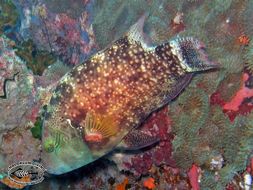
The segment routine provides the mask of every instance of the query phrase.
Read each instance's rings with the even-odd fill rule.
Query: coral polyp
[[[250,74],[253,74],[253,60],[252,62],[253,58],[253,44],[252,40],[249,44],[248,48],[247,46],[246,48],[244,56],[244,59],[245,67]]]
[[[174,115],[172,115],[173,123],[176,127],[173,127],[173,131],[177,131],[182,129],[188,125],[187,127],[192,129],[193,131],[196,130],[201,127],[204,123],[208,115],[209,109],[209,102],[208,97],[203,90],[194,88],[189,88],[180,96],[175,104],[172,105],[171,109],[170,109],[172,113],[177,113]],[[187,134],[191,136],[191,133]],[[176,111],[179,110],[178,112]],[[179,114],[179,119],[178,117]]]

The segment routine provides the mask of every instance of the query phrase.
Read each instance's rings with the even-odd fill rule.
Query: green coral
[[[249,45],[250,46],[246,47],[245,54],[243,54],[244,58],[245,66],[249,73],[252,74],[253,74],[253,41],[251,40]]]
[[[214,14],[217,13],[221,13],[227,11],[230,7],[233,2],[233,0],[212,0],[214,1],[210,1],[209,6],[210,7],[211,7]]]
[[[35,75],[42,75],[44,70],[50,65],[51,65],[56,62],[56,58],[50,53],[46,51],[44,51],[38,50],[32,40],[30,40],[23,42],[21,45],[16,47],[16,54],[24,60],[26,61],[27,65],[28,68],[32,70]]]
[[[41,118],[42,117],[37,117],[37,119],[35,123],[34,122],[34,127],[33,127],[30,129],[33,136],[35,138],[41,139],[42,135],[42,126],[43,122]]]
[[[190,168],[194,160],[194,152],[193,148],[195,147],[198,142],[197,132],[204,124],[207,118],[209,110],[209,102],[208,97],[203,90],[195,88],[187,88],[185,92],[171,105],[171,114],[173,125],[172,131],[176,134],[176,138],[173,142],[173,147],[174,151],[173,155],[177,163],[177,165],[185,169]]]
[[[253,1],[249,1],[245,0],[243,1],[247,1],[247,4],[244,6],[243,15],[244,20],[243,18],[245,29],[245,33],[250,36],[251,36],[251,40],[252,39],[253,33],[253,27],[251,23],[253,18]]]
[[[243,82],[241,73],[237,73],[239,74],[228,74],[220,83],[218,87],[218,90],[221,96],[221,98],[227,102],[229,102],[236,93],[241,87]]]
[[[176,136],[173,142],[173,156],[176,161],[178,166],[185,169],[189,169],[194,162],[204,170],[203,171],[201,183],[201,187],[205,189],[221,189],[229,183],[238,172],[245,170],[249,156],[252,152],[253,142],[253,126],[252,122],[253,117],[253,113],[248,116],[248,118],[242,117],[237,117],[233,124],[218,106],[211,106],[208,116],[208,119],[205,120],[205,124],[199,126],[191,122],[194,122],[187,117],[188,111],[183,109],[179,115],[177,115],[178,121],[173,127],[173,131]],[[211,159],[218,155],[222,155],[225,162],[221,169],[211,169]],[[180,104],[184,104],[191,100],[189,98],[184,101],[178,100]],[[177,117],[172,115],[172,119]],[[196,129],[194,130],[190,127],[191,126]]]
[[[194,132],[200,128],[204,123],[208,115],[209,109],[209,99],[205,92],[201,89],[195,88],[187,88],[178,98],[176,102],[172,105],[172,110],[178,110],[178,108],[182,114],[183,112],[182,116],[179,112],[179,117],[178,119],[178,115],[175,115],[176,119],[172,114],[173,119],[178,127],[173,128],[174,132],[175,132],[180,128],[181,130],[181,127],[185,128],[188,122],[188,129],[192,129],[192,132]],[[187,120],[187,123],[184,123],[185,120]],[[181,119],[180,117],[186,117]],[[178,125],[183,125],[179,127]]]
[[[125,1],[121,0],[117,1],[111,1],[99,0],[98,2],[94,1],[96,6],[94,8],[96,13],[93,24],[94,32],[97,39],[97,42],[100,48],[103,48],[110,43],[123,35],[133,23],[131,23],[135,20],[137,21],[140,16],[137,16],[144,12],[144,10],[148,8],[146,3],[144,0],[134,1]],[[103,11],[101,11],[101,7],[103,7]],[[109,34],[111,35],[107,35],[105,38],[105,34]],[[142,10],[140,10],[140,7],[142,7]]]
[[[11,1],[1,0],[0,1],[0,35],[7,32],[8,33],[11,28],[16,25],[18,18],[18,14],[15,6]]]
[[[220,71],[221,72],[208,72],[203,75],[196,75],[192,80],[189,86],[195,88],[200,88],[202,89],[209,95],[213,94],[216,90],[221,80],[225,79],[224,78],[225,73]]]

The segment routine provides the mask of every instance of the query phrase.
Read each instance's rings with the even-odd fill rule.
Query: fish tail
[[[187,38],[179,38],[174,40],[170,42],[170,45],[172,49],[173,54],[177,55],[180,61],[181,66],[188,72],[194,72],[207,70],[212,69],[217,69],[221,67],[216,63],[212,61],[210,61],[208,57],[206,52],[204,43],[196,39],[189,37],[185,37]]]

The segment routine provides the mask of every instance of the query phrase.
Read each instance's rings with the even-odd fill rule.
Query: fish
[[[104,49],[96,53],[88,59],[75,67],[61,78],[52,94],[43,120],[42,139],[42,162],[48,173],[58,175],[69,172],[93,162],[98,159],[119,147],[129,149],[139,149],[156,143],[159,139],[148,134],[141,130],[140,126],[152,113],[166,105],[178,96],[181,92],[190,82],[194,74],[207,70],[220,68],[217,63],[209,60],[203,42],[191,37],[181,38],[178,37],[158,45],[154,45],[146,33],[144,33],[143,28],[146,16],[142,16],[122,37],[112,43]]]

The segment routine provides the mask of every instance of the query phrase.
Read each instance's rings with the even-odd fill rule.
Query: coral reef
[[[194,109],[192,115],[192,116],[187,118],[187,110],[180,114],[173,110],[172,115],[180,115],[181,118],[176,120],[174,133],[176,134],[175,139],[173,142],[173,155],[178,166],[187,170],[191,168],[192,164],[197,164],[201,169],[201,182],[200,184],[202,188],[219,189],[226,186],[233,178],[236,173],[245,170],[247,165],[247,160],[252,151],[252,137],[250,131],[251,125],[248,121],[252,114],[251,114],[246,118],[242,117],[236,118],[233,124],[223,112],[222,109],[216,106],[211,106],[209,114],[203,125],[199,126],[190,120],[189,120],[194,114]],[[222,158],[223,162],[221,160],[221,166],[217,168],[212,165],[213,161],[217,156]],[[179,99],[178,104],[184,105],[184,102],[180,102],[180,98],[184,96],[184,93]],[[185,102],[191,102],[190,98]],[[203,112],[200,108],[198,112]],[[192,93],[191,97],[195,95]],[[187,121],[188,125],[185,125]]]
[[[1,9],[0,16],[0,35],[5,34],[10,34],[14,30],[16,25],[18,21],[18,14],[15,6],[12,1],[1,0],[0,3],[0,11]]]
[[[196,74],[187,89],[180,94],[178,98],[167,106],[154,113],[139,127],[145,132],[160,139],[159,143],[143,149],[134,151],[115,150],[105,157],[85,167],[61,176],[49,176],[40,184],[28,187],[32,189],[116,189],[120,190],[129,189],[222,189],[233,190],[246,188],[245,180],[247,176],[253,176],[253,111],[253,27],[251,23],[253,18],[253,1],[245,0],[215,0],[211,1],[197,0],[184,0],[180,1],[164,0],[115,1],[111,0],[56,1],[42,0],[35,1],[31,0],[0,0],[0,143],[0,181],[6,174],[5,168],[19,160],[40,160],[41,138],[43,106],[47,104],[49,98],[59,79],[74,66],[82,62],[89,57],[92,53],[104,48],[127,31],[132,24],[143,14],[147,14],[144,30],[150,37],[155,45],[173,38],[191,36],[203,41],[212,60],[218,63],[221,68],[201,75]],[[2,183],[0,189],[8,189]]]
[[[120,170],[124,170],[129,171],[135,175],[139,176],[147,174],[152,167],[153,166],[170,165],[174,165],[174,162],[171,157],[171,147],[172,149],[171,139],[174,137],[170,133],[171,128],[170,127],[170,121],[167,116],[168,112],[167,108],[165,108],[159,112],[152,115],[148,120],[142,127],[142,131],[146,132],[153,135],[160,139],[160,141],[158,145],[149,150],[144,151],[139,151],[137,155],[127,154],[121,153],[121,152],[113,154],[110,158],[112,160],[117,164]]]
[[[53,1],[47,1],[34,4],[32,1],[27,1],[27,3],[20,4],[16,3],[20,7],[22,7],[24,17],[21,21],[21,27],[19,32],[25,40],[32,39],[38,49],[43,52],[47,51],[57,57],[65,63],[71,66],[75,65],[85,60],[90,53],[96,49],[95,38],[92,27],[90,24],[90,6],[91,6],[89,1],[77,1],[73,2],[67,1],[61,2],[59,7],[59,2]]]
[[[38,51],[36,47],[31,40],[27,40],[29,41],[23,42],[20,46],[14,47],[17,49],[16,54],[25,61],[28,68],[32,70],[34,75],[42,75],[44,70],[54,63],[55,63],[56,59],[53,55],[48,52],[44,51]]]
[[[11,41],[5,40],[5,38],[0,38],[3,44],[2,49],[2,55],[0,56],[1,68],[1,74],[0,78],[1,84],[1,88],[0,86],[1,92],[0,106],[1,112],[1,121],[6,121],[0,124],[1,126],[1,131],[7,129],[11,130],[20,125],[24,125],[26,121],[25,116],[29,114],[26,110],[31,109],[36,103],[35,99],[36,89],[34,89],[34,77],[29,72],[24,63],[15,53],[11,48]],[[13,114],[16,117],[12,117]]]
[[[33,137],[36,138],[41,139],[42,133],[42,126],[43,122],[41,118],[42,117],[37,117],[36,120],[35,124],[34,122],[34,127],[33,127],[30,129]]]

